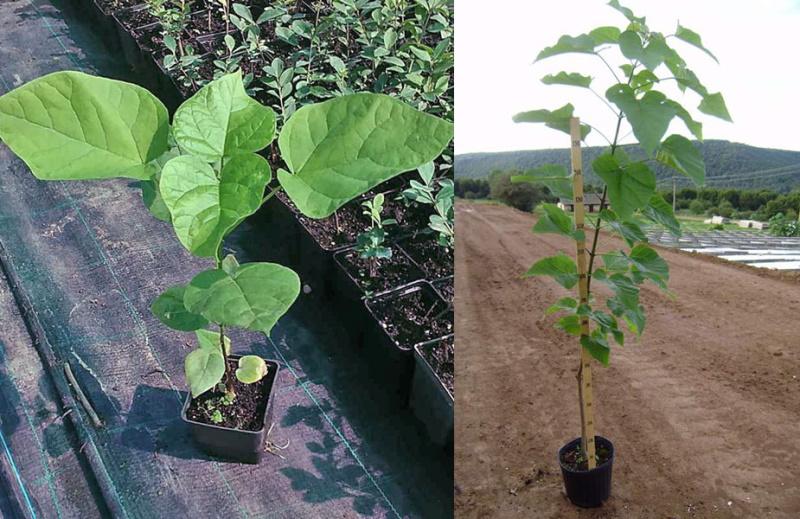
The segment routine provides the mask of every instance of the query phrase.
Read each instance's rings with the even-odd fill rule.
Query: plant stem
[[[225,338],[224,331],[224,326],[222,323],[218,323],[219,329],[219,343],[220,351],[223,357],[225,370],[224,375],[227,394],[235,397],[235,391],[233,385],[233,374],[228,362],[228,357],[226,353],[224,338]],[[222,269],[222,262],[218,254],[216,261],[216,269]]]
[[[587,293],[591,295],[591,285],[594,261],[595,260],[601,223],[601,219],[598,215],[595,225],[595,230],[591,249],[589,253],[589,262],[587,276]],[[620,110],[618,117],[613,142],[611,145],[611,155],[613,156],[618,146],[618,142],[621,125],[624,114]],[[600,212],[602,210],[607,198],[608,188],[605,184],[602,194],[600,205]],[[627,84],[630,85],[632,81],[637,64],[637,62],[631,69]]]

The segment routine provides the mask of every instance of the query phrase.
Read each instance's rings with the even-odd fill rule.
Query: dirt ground
[[[543,317],[546,307],[566,292],[547,278],[520,279],[520,275],[535,261],[560,249],[572,252],[572,244],[554,235],[535,235],[530,232],[535,217],[507,207],[458,202],[457,209],[458,238],[456,260],[456,391],[455,496],[457,517],[548,518],[800,518],[800,284],[683,253],[660,250],[672,269],[670,286],[677,296],[673,301],[651,285],[641,292],[648,317],[644,338],[612,351],[611,367],[594,369],[597,433],[612,439],[616,448],[611,499],[601,508],[587,511],[573,507],[564,497],[556,450],[580,432],[575,374],[578,352],[575,340],[552,327],[555,318]],[[617,245],[617,240],[602,236],[600,240]]]

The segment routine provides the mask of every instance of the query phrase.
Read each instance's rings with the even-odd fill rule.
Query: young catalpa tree
[[[631,10],[612,0],[609,5],[624,15],[628,22],[626,28],[599,27],[584,34],[560,37],[556,44],[540,51],[535,62],[570,53],[577,53],[594,56],[606,66],[611,83],[601,95],[597,79],[572,70],[543,76],[542,82],[548,85],[564,85],[591,90],[614,114],[607,123],[613,129],[613,138],[606,138],[609,146],[591,165],[603,184],[600,213],[588,227],[589,236],[576,226],[573,217],[554,205],[545,204],[534,232],[562,234],[579,242],[587,241],[588,266],[586,273],[587,298],[584,303],[570,297],[562,298],[549,309],[549,313],[562,312],[557,327],[580,338],[580,343],[591,356],[606,366],[609,362],[611,342],[624,343],[623,325],[638,337],[645,330],[646,317],[639,299],[640,286],[648,280],[666,291],[669,274],[668,265],[648,243],[641,222],[646,221],[663,226],[675,235],[680,235],[680,226],[670,206],[656,193],[656,176],[650,166],[659,163],[687,176],[700,186],[705,182],[705,168],[702,156],[690,139],[680,134],[666,134],[673,120],[678,118],[696,139],[702,140],[702,126],[687,109],[660,90],[675,85],[680,92],[692,91],[701,99],[696,110],[731,122],[722,94],[706,89],[678,52],[680,46],[686,44],[700,49],[716,61],[697,33],[678,24],[673,34],[664,34],[650,30],[644,17],[635,16]],[[580,275],[575,261],[564,253],[535,262],[526,276],[550,276],[567,290],[579,284]],[[558,165],[549,165],[513,178],[518,182],[544,183],[556,196],[573,198],[573,173]],[[517,114],[514,122],[542,123],[553,129],[569,133],[574,106],[568,103],[554,110],[541,109]],[[620,236],[628,247],[598,255],[598,242],[601,228]],[[621,134],[629,126],[645,156],[630,158],[620,147]],[[604,283],[614,295],[605,300],[605,308],[590,296],[592,283]],[[580,125],[580,141],[597,128],[598,122]],[[594,459],[586,465],[594,468]]]

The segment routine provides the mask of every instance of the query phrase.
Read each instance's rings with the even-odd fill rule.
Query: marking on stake
[[[581,361],[579,388],[579,394],[581,413],[581,426],[582,446],[587,457],[588,469],[596,468],[593,412],[592,405],[592,386],[591,357],[588,351],[580,345]],[[574,117],[570,119],[571,149],[571,162],[573,174],[574,217],[576,229],[584,229],[585,214],[583,181],[582,174],[581,134],[579,119]],[[578,288],[580,301],[584,303],[588,301],[588,284],[585,237],[577,241],[576,256],[579,279]],[[588,336],[590,332],[588,318],[581,318],[581,330],[582,336]]]

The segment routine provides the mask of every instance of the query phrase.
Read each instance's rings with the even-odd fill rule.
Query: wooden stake
[[[591,362],[591,354],[581,345],[581,363],[578,372],[579,395],[581,414],[581,425],[582,447],[583,451],[587,457],[588,469],[596,468],[594,423]],[[570,121],[571,149],[571,160],[573,175],[574,217],[577,230],[585,232],[584,184],[582,170],[581,135],[579,118],[572,117]],[[579,280],[578,286],[580,304],[588,304],[588,288],[586,248],[585,238],[577,241],[577,248],[576,255]],[[581,330],[582,336],[588,336],[590,331],[588,317],[582,317],[581,322]]]

